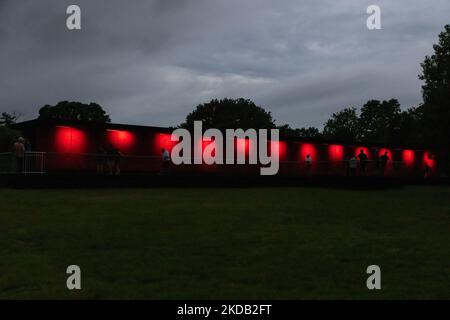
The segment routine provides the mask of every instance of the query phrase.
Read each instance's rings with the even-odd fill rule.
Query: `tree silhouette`
[[[12,149],[13,144],[21,134],[20,132],[11,128],[7,126],[0,126],[0,152],[10,152]]]
[[[296,128],[294,129],[292,128],[287,124],[283,125],[276,128],[280,130],[280,134],[282,137],[312,139],[321,137],[321,133],[320,133],[319,129],[315,128],[316,127],[300,128]]]
[[[106,113],[101,106],[95,103],[86,104],[79,102],[74,102],[62,101],[54,106],[46,105],[39,110],[39,119],[46,119],[65,120],[74,121],[97,122],[103,123],[110,122],[110,117]]]
[[[194,121],[203,121],[203,129],[214,128],[223,130],[226,129],[247,129],[251,128],[258,129],[265,129],[274,128],[275,125],[270,112],[265,111],[262,107],[258,106],[250,100],[242,98],[236,99],[230,99],[226,98],[221,100],[214,99],[207,103],[198,105],[194,111],[188,114],[185,121],[180,126],[187,129],[192,130],[194,126]]]
[[[20,116],[20,115],[14,112],[12,113],[2,112],[2,114],[0,116],[0,126],[9,126],[15,123],[16,123]]]
[[[357,114],[357,109],[353,107],[349,108],[346,108],[336,113],[333,113],[332,117],[326,122],[324,126],[323,135],[328,138],[343,141],[357,141],[360,139],[360,135],[359,118]]]
[[[395,99],[391,99],[387,101],[369,100],[361,109],[360,119],[359,121],[360,133],[362,141],[374,143],[384,143],[382,144],[392,143],[396,134],[401,130],[400,125],[400,117],[401,111],[399,102]]]
[[[439,42],[433,46],[434,54],[430,56],[426,56],[424,61],[421,65],[422,69],[422,73],[418,77],[425,82],[422,87],[423,99],[423,116],[422,120],[423,126],[423,134],[428,144],[430,145],[439,153],[442,160],[440,163],[442,170],[449,171],[448,163],[450,159],[449,151],[450,141],[450,43],[450,25],[446,25],[444,31],[439,34]]]

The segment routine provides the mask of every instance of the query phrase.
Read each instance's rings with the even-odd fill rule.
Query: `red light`
[[[435,165],[435,161],[432,156],[433,155],[429,152],[425,152],[423,158],[424,164],[428,166],[429,168],[433,168]]]
[[[287,150],[287,146],[286,142],[282,141],[270,141],[270,153],[273,147],[275,152],[278,151],[279,157],[280,160],[286,158]]]
[[[384,148],[383,148],[379,150],[379,152],[378,156],[380,157],[383,156],[387,151],[387,155],[391,161],[393,158],[392,159],[392,154],[391,150]]]
[[[107,130],[108,134],[108,139],[109,141],[113,146],[121,151],[130,151],[133,147],[135,143],[135,138],[134,134],[128,131],[118,130]]]
[[[378,155],[379,159],[386,154],[388,158],[387,160],[389,160],[385,163],[389,169],[393,164],[393,155],[391,150],[385,148],[381,148]]]
[[[355,156],[358,156],[359,155],[361,150],[365,153],[368,158],[369,158],[369,149],[365,147],[357,147],[355,150]]]
[[[177,143],[171,141],[171,134],[165,133],[158,133],[156,136],[155,141],[156,139],[156,148],[158,152],[163,148],[169,151],[171,151],[172,148],[174,143]]]
[[[251,140],[247,139],[236,138],[236,147],[237,153],[243,155],[247,156],[249,152],[250,141]]]
[[[403,150],[402,155],[403,160],[406,166],[412,166],[414,163],[415,159],[415,155],[413,150]]]
[[[329,157],[331,161],[342,161],[344,158],[344,147],[341,145],[329,145],[328,149],[329,153]]]
[[[217,149],[216,143],[214,140],[210,140],[202,139],[202,146],[203,162],[204,164],[208,164],[208,165],[213,162],[213,161],[216,156],[216,147]]]
[[[315,145],[306,143],[307,144],[302,144],[300,148],[300,160],[303,161],[304,161],[307,155],[311,155],[309,156],[313,159],[312,160],[314,164],[317,160],[316,156],[317,156],[316,148]]]
[[[243,156],[246,160],[250,161],[252,155],[256,160],[258,156],[257,153],[257,149],[256,149],[252,151],[256,154],[251,154],[252,148],[250,147],[253,147],[252,143],[256,144],[253,146],[257,146],[257,142],[256,141],[254,142],[250,139],[248,139],[236,138],[235,147],[236,152],[238,157],[242,157]]]
[[[76,128],[59,126],[56,128],[55,139],[55,143],[57,152],[70,153],[84,153],[86,148],[86,134],[82,131]]]

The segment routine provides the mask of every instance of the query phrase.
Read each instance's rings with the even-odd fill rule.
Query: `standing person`
[[[359,152],[358,157],[360,161],[360,174],[365,176],[366,174],[367,159],[368,159],[367,155],[365,154],[363,149],[360,149],[360,154]]]
[[[26,153],[27,152],[31,152],[32,148],[31,149],[31,144],[29,140],[30,139],[25,139],[24,145]]]
[[[161,149],[162,157],[162,165],[161,174],[164,175],[168,174],[169,173],[170,161],[170,155],[168,150],[164,148]]]
[[[108,165],[107,154],[104,148],[102,147],[100,147],[97,152],[96,156],[97,160],[97,174],[102,174],[104,173],[105,165]]]
[[[20,136],[14,144],[13,149],[13,154],[15,159],[16,165],[16,170],[19,174],[23,172],[23,168],[25,152],[26,152],[24,142],[25,142],[24,138],[21,137]]]
[[[357,162],[357,158],[354,156],[352,156],[349,160],[348,166],[349,168],[349,173],[351,176],[355,176],[356,174]]]
[[[121,161],[122,153],[116,148],[114,146],[112,152],[113,160],[114,174],[116,175],[120,175],[121,173]]]
[[[108,168],[109,174],[112,175],[115,170],[115,149],[113,145],[111,144],[109,144],[106,149],[105,154],[106,152],[106,160]]]
[[[305,158],[305,166],[307,174],[309,175],[311,171],[312,165],[312,160],[313,162],[311,155],[309,154],[307,154]]]
[[[430,168],[428,164],[426,163],[425,162],[424,169],[424,180],[427,180],[429,178],[430,172]]]
[[[388,151],[386,151],[380,158],[380,166],[381,174],[383,177],[385,173],[385,169],[389,160]]]

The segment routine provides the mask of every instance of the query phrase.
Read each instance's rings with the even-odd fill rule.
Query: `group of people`
[[[362,148],[358,154],[353,156],[348,159],[347,168],[347,176],[356,176],[356,170],[358,166],[359,161],[359,171],[360,175],[365,176],[367,173],[367,166],[369,162],[369,158]],[[389,159],[388,152],[386,152],[378,159],[381,161],[375,160],[377,168],[381,168],[380,174],[383,175],[388,161]]]
[[[100,147],[96,154],[97,158],[97,174],[104,174],[107,168],[109,175],[119,175],[121,172],[121,159],[123,155],[117,148],[110,144],[106,148]],[[160,175],[168,175],[171,162],[170,157],[170,152],[166,149],[162,148],[161,151],[161,168]]]
[[[360,175],[365,176],[367,173],[367,166],[369,162],[369,158],[362,148],[357,155],[350,157],[347,161],[347,176],[356,176],[357,167],[359,162],[359,171]],[[385,175],[386,168],[389,161],[390,160],[388,150],[380,156],[371,161],[376,164],[375,165],[377,173],[381,176]]]
[[[109,174],[119,175],[121,173],[120,162],[121,158],[123,155],[119,150],[112,145],[110,145],[106,148],[100,147],[97,153],[97,173],[101,174],[105,173],[105,168],[108,169]],[[369,158],[362,148],[357,155],[351,157],[346,160],[346,170],[347,176],[356,176],[359,163],[359,174],[363,176],[367,175],[367,166],[369,162]],[[161,166],[160,175],[168,175],[171,163],[170,154],[168,150],[164,148],[161,148]],[[377,169],[380,175],[384,175],[387,164],[390,159],[387,151],[382,155],[374,160]],[[311,154],[306,154],[304,161],[307,174],[312,171],[313,161]]]
[[[122,154],[117,148],[110,144],[106,148],[100,147],[97,152],[97,174],[104,174],[107,168],[109,175],[119,175],[121,172],[121,167],[120,165]]]
[[[375,165],[376,173],[381,176],[384,176],[388,164],[390,160],[389,152],[385,151],[381,156],[377,156],[370,160],[364,149],[360,149],[358,154],[345,159],[346,176],[356,176],[359,166],[359,175],[363,176],[367,175],[367,167],[370,161]],[[97,174],[104,174],[106,170],[111,175],[119,175],[121,172],[121,159],[123,155],[119,150],[110,143],[106,148],[102,147],[99,148],[96,155],[97,165]],[[15,142],[13,146],[13,154],[15,161],[15,166],[16,172],[20,173],[24,172],[24,168],[26,153],[31,151],[31,146],[30,141],[20,136]],[[161,164],[160,175],[168,175],[170,170],[171,165],[170,152],[166,149],[161,147]],[[310,154],[305,155],[304,163],[307,174],[311,174],[314,160]],[[424,176],[428,177],[430,169],[426,164]],[[378,155],[377,148],[373,153]]]
[[[346,163],[346,172],[347,176],[356,176],[357,172],[358,165],[359,163],[359,174],[363,176],[367,175],[367,166],[369,162],[369,159],[367,155],[364,151],[364,149],[360,149],[358,154],[347,158]],[[378,174],[382,176],[385,174],[386,168],[389,161],[389,154],[387,151],[379,157],[372,161],[375,163]],[[304,161],[307,174],[311,171],[313,160],[310,154],[306,154]]]
[[[112,175],[120,175],[121,171],[121,159],[123,156],[119,149],[110,144],[106,147],[100,147],[97,151],[96,155],[97,169],[97,174],[105,174],[106,172]],[[30,141],[20,136],[13,144],[13,154],[15,166],[15,172],[20,173],[24,172],[25,157],[27,152],[31,152],[31,146]],[[165,175],[169,174],[170,165],[171,163],[169,150],[162,148],[161,151],[161,167],[160,174]]]

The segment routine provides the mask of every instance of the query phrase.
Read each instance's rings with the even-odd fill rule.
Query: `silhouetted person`
[[[25,152],[31,152],[32,150],[31,144],[29,140],[30,139],[25,139],[24,145],[25,149]]]
[[[357,175],[356,174],[357,162],[357,158],[354,156],[352,156],[348,161],[348,175],[353,176]]]
[[[24,159],[25,153],[26,152],[24,142],[25,142],[24,138],[20,137],[19,137],[13,146],[13,155],[15,159],[16,167],[16,171],[20,173],[23,172]]]
[[[110,144],[106,147],[106,155],[107,163],[109,174],[112,174],[113,170],[114,163],[113,158],[113,151],[114,147]]]
[[[96,156],[97,166],[97,174],[103,174],[105,169],[105,166],[108,165],[108,159],[106,150],[102,147],[100,147],[97,152]]]
[[[113,174],[118,175],[121,173],[120,162],[122,154],[121,154],[119,150],[112,145],[110,145],[107,151],[108,163],[110,174]]]
[[[358,156],[360,163],[360,174],[362,175],[366,175],[366,171],[367,161],[368,158],[366,154],[365,154],[363,149],[360,149],[360,154],[359,152]]]
[[[121,161],[122,153],[116,148],[114,148],[113,159],[114,159],[115,175],[120,175],[121,173]]]
[[[161,161],[162,159],[161,168],[161,173],[162,175],[166,175],[169,173],[170,163],[170,155],[168,150],[163,148],[161,148]]]
[[[385,169],[389,160],[388,152],[386,151],[379,159],[381,176],[385,174]]]
[[[424,178],[426,181],[429,177],[430,173],[430,168],[428,164],[426,163],[425,162],[424,169]]]
[[[305,158],[305,166],[307,174],[309,175],[311,171],[312,165],[312,160],[313,162],[311,155],[309,154],[307,154]]]

